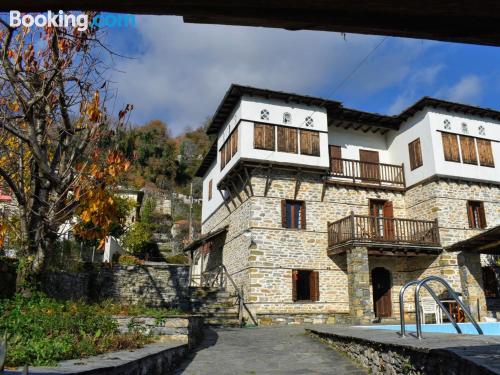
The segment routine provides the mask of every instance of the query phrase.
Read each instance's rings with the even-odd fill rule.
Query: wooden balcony
[[[441,252],[441,248],[437,221],[431,221],[396,218],[355,215],[353,213],[349,216],[328,224],[328,255],[340,254],[350,247],[357,246],[364,246],[369,248],[369,254],[378,255],[420,255],[437,254]]]
[[[403,165],[396,165],[380,163],[361,161],[352,159],[334,158],[330,158],[330,179],[333,183],[334,181],[360,185],[375,186],[402,189],[405,187],[405,181]]]

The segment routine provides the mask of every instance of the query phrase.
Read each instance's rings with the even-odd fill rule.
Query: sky
[[[129,103],[134,105],[131,121],[138,125],[154,119],[165,121],[175,136],[189,127],[196,128],[212,116],[231,83],[322,97],[343,102],[346,107],[386,114],[396,114],[423,96],[428,96],[500,110],[500,47],[491,47],[401,38],[309,31],[290,31],[274,29],[211,25],[187,24],[180,17],[158,16],[136,16],[136,25],[128,28],[112,28],[107,31],[108,45],[115,52],[131,58],[115,57],[113,62],[112,81],[117,94],[117,105]],[[357,65],[368,56],[370,56],[339,89],[339,83],[346,79]],[[372,53],[376,46],[382,42],[380,46]]]

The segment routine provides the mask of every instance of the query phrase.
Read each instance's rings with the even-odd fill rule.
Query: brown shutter
[[[342,174],[343,172],[343,167],[341,159],[341,147],[339,146],[333,145],[329,145],[330,165],[330,169],[332,173],[337,174]]]
[[[460,162],[460,158],[458,144],[457,135],[449,133],[444,133],[443,131],[442,135],[443,149],[444,153],[444,157],[446,161]]]
[[[254,148],[257,149],[261,149],[265,148],[264,137],[264,125],[260,124],[254,124]]]
[[[485,215],[484,202],[480,202],[479,209],[479,216],[480,220],[479,227],[484,229],[485,228],[487,227],[486,219]]]
[[[491,143],[489,140],[481,139],[477,139],[477,143],[479,156],[479,161],[481,166],[493,167],[495,166],[494,161],[492,150]]]
[[[460,135],[460,144],[462,152],[462,159],[463,163],[469,164],[473,164],[477,165],[477,157],[475,145],[475,141],[473,137]]]
[[[270,150],[274,151],[275,149],[275,126],[271,125],[264,125],[265,133],[265,142],[264,147],[266,150]]]
[[[238,128],[236,128],[231,136],[231,153],[233,157],[235,155],[237,151],[238,137]]]
[[[225,156],[225,152],[224,145],[220,150],[221,167],[221,170],[224,169],[225,165],[226,165]]]
[[[474,218],[473,209],[471,204],[472,203],[468,201],[466,204],[467,215],[468,217],[469,227],[472,228],[474,227]]]
[[[316,156],[320,156],[319,136],[319,132],[307,130],[300,130],[300,144],[301,154]]]
[[[305,202],[301,202],[301,210],[300,215],[301,225],[301,229],[306,229],[306,204]]]
[[[295,302],[297,301],[297,287],[298,271],[296,270],[292,270],[292,301]]]
[[[297,129],[293,128],[279,126],[278,129],[278,151],[283,152],[293,153],[297,153],[298,149],[297,141]]]
[[[319,301],[319,296],[320,298],[319,291],[319,272],[317,271],[312,271],[310,274],[310,297],[313,302]]]
[[[281,211],[282,227],[286,228],[287,227],[286,218],[286,200],[282,200],[281,203]]]
[[[413,141],[408,145],[409,147],[410,168],[413,170],[423,165],[422,160],[421,148],[420,144],[420,140],[418,137],[417,139]]]
[[[228,141],[227,139],[224,147],[225,147],[226,160],[226,164],[229,163],[229,162],[231,159],[232,158],[231,151],[230,139],[228,139]]]
[[[212,198],[212,190],[213,180],[210,180],[208,186],[208,200],[211,200]]]
[[[386,238],[386,239],[390,240],[394,239],[394,224],[393,220],[390,220],[384,219],[383,223],[384,229],[384,234]],[[394,216],[393,209],[393,205],[392,201],[385,201],[383,207],[383,216],[387,218],[393,218]]]

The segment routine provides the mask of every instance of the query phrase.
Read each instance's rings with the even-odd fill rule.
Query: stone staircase
[[[205,325],[215,327],[239,327],[238,308],[238,298],[236,294],[233,294],[226,290],[214,287],[191,287],[191,309],[194,314],[199,314],[205,317]]]

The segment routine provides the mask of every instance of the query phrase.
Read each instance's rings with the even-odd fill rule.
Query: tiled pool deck
[[[410,353],[409,357],[420,357],[417,361],[419,366],[424,362],[430,359],[441,362],[440,366],[457,368],[459,372],[453,371],[449,373],[480,374],[500,374],[500,336],[463,335],[440,333],[425,333],[423,339],[419,340],[415,338],[413,332],[409,332],[407,337],[403,338],[395,331],[371,329],[356,327],[315,325],[307,327],[308,331],[319,336],[323,339],[343,343],[344,347],[350,342],[360,351],[359,347],[363,345],[365,353],[377,351],[387,353],[394,356],[398,353]]]

